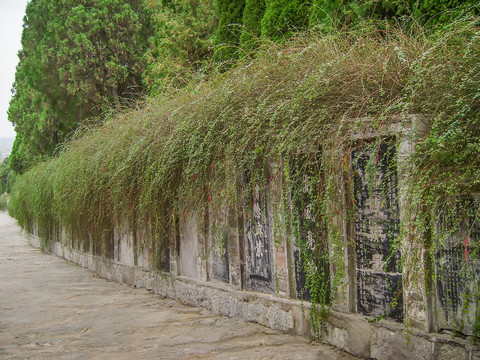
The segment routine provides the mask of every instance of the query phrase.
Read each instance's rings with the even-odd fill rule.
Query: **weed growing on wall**
[[[477,18],[453,22],[440,32],[426,33],[420,28],[412,29],[407,33],[385,24],[382,32],[366,26],[361,30],[339,32],[324,36],[304,34],[283,43],[261,45],[254,61],[245,60],[236,67],[205,82],[193,83],[183,89],[146,100],[135,109],[112,115],[101,127],[84,130],[54,158],[37,166],[18,179],[12,195],[10,211],[28,231],[34,222],[42,235],[48,238],[50,227],[59,225],[68,229],[72,238],[87,238],[90,242],[89,249],[99,254],[109,255],[113,227],[126,228],[132,235],[136,247],[169,248],[168,236],[177,219],[216,204],[233,209],[240,216],[241,205],[251,188],[238,186],[235,180],[247,173],[255,184],[273,184],[285,177],[289,186],[296,187],[308,174],[308,194],[314,221],[303,230],[298,226],[302,215],[287,206],[293,232],[306,230],[305,236],[296,236],[301,255],[308,290],[317,310],[312,316],[323,324],[328,306],[344,284],[346,269],[345,254],[352,241],[342,236],[341,219],[352,217],[352,206],[346,206],[344,188],[353,181],[348,175],[352,152],[364,145],[368,134],[374,132],[380,140],[390,137],[389,126],[410,114],[422,114],[429,123],[411,158],[403,162],[402,175],[408,190],[402,199],[405,211],[401,218],[395,248],[409,242],[412,250],[402,249],[402,264],[406,264],[414,249],[428,249],[434,258],[442,237],[433,236],[436,209],[466,194],[478,192],[480,188],[480,99],[480,32]],[[320,148],[323,152],[319,167],[307,165],[297,171],[287,170],[279,173],[267,171],[270,162],[282,160],[284,164],[296,164],[300,158],[313,158]],[[468,242],[466,261],[478,261],[478,251]],[[324,236],[310,241],[308,230]],[[470,221],[477,224],[479,218],[476,212]]]
[[[5,211],[7,210],[7,206],[9,198],[10,197],[6,194],[1,194],[0,197],[0,211]]]

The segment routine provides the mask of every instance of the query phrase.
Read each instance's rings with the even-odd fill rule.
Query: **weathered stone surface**
[[[178,260],[177,259],[179,274],[195,278],[199,278],[199,265],[197,229],[197,221],[195,213],[184,216],[181,222],[182,231],[180,231],[180,244]]]
[[[329,320],[329,332],[327,336],[327,342],[350,353],[355,354],[363,358],[370,358],[370,346],[372,333],[371,326],[364,320],[357,319],[353,316],[339,313],[334,313]]]
[[[478,350],[476,350],[472,351],[472,360],[480,360],[480,349]]]
[[[252,205],[248,210],[248,214],[245,220],[245,237],[246,259],[247,264],[246,269],[246,286],[248,290],[270,293],[274,293],[273,274],[273,236],[272,223],[273,225],[271,210],[268,198],[268,189],[262,189],[257,185],[251,195],[251,199],[248,199]]]
[[[428,340],[420,336],[414,336],[412,337],[406,337],[406,342],[408,347],[411,351],[415,358],[421,360],[434,360],[433,353],[432,355],[433,344]]]
[[[469,356],[468,351],[465,349],[450,343],[436,343],[435,346],[435,360],[468,360]]]
[[[374,359],[390,359],[394,360],[401,359],[411,359],[414,355],[410,349],[408,348],[406,340],[396,332],[380,327],[374,329],[372,336],[371,357]]]
[[[405,332],[403,326],[395,324],[389,324],[385,321],[381,321],[373,326],[371,351],[371,357],[375,359],[408,359],[431,360],[436,359],[434,349],[436,338],[430,337],[425,333],[418,331]]]
[[[399,232],[398,186],[395,156],[395,145],[384,142],[380,142],[375,152],[372,148],[355,150],[352,154],[352,165],[354,170],[355,230],[356,263],[357,269],[357,312],[374,317],[385,316],[400,322],[403,321],[403,301],[402,278],[399,267],[400,251],[392,246]],[[372,160],[376,161],[372,169]]]
[[[283,332],[299,334],[306,336],[312,336],[309,324],[309,304],[269,294],[238,290],[235,286],[218,282],[208,282],[183,276],[176,276],[170,273],[160,273],[126,265],[88,254],[83,253],[60,244],[56,244],[51,247],[59,255],[72,260],[96,272],[101,276],[114,281],[121,281],[139,287],[143,287],[166,298],[177,299],[186,304],[206,308],[213,313],[255,322]],[[363,358],[386,359],[436,359],[440,356],[462,359],[465,353],[472,358],[471,347],[466,340],[459,339],[452,340],[450,336],[439,334],[430,334],[412,329],[408,332],[403,325],[390,321],[368,322],[365,316],[356,314],[345,314],[333,311],[327,323],[329,331],[325,338],[326,342]],[[32,236],[31,243],[40,244],[36,238]]]
[[[480,211],[480,194],[471,194],[471,196],[465,196],[457,200],[457,203],[468,208],[469,212],[461,219],[451,219],[449,213],[451,209],[439,209],[440,219],[433,238],[437,243],[437,250],[435,254],[435,266],[436,276],[435,281],[437,309],[436,324],[437,329],[448,329],[472,336],[476,333],[475,328],[478,324],[478,288],[480,284],[480,261],[477,256],[471,254],[480,246],[480,219],[476,216]],[[454,228],[457,227],[455,233],[448,234],[445,239],[440,235],[444,229]]]

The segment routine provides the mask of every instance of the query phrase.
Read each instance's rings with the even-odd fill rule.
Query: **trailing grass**
[[[284,44],[264,44],[254,61],[241,63],[238,67],[207,82],[193,83],[187,89],[150,99],[135,109],[112,115],[103,126],[86,129],[55,158],[38,166],[17,182],[11,211],[26,224],[35,219],[52,219],[65,225],[78,226],[79,217],[96,227],[104,222],[133,224],[137,218],[149,218],[147,223],[178,210],[178,199],[201,203],[208,198],[207,192],[229,184],[222,184],[223,172],[232,170],[240,173],[258,167],[268,159],[295,157],[299,153],[315,152],[320,144],[331,143],[338,149],[347,144],[350,135],[374,127],[379,131],[389,123],[388,115],[412,113],[425,114],[431,121],[431,133],[421,145],[422,154],[418,155],[423,165],[438,173],[440,164],[445,168],[452,164],[463,169],[458,175],[466,186],[478,186],[478,156],[479,46],[477,21],[458,21],[445,31],[428,36],[419,29],[406,33],[394,28],[381,31],[367,28],[360,31],[335,33],[324,37],[306,33]],[[352,123],[352,119],[371,117],[374,121]]]
[[[337,209],[327,207],[328,201],[337,201],[332,182],[341,165],[337,162],[359,145],[351,141],[352,136],[374,130],[382,134],[394,115],[423,114],[430,122],[427,135],[418,146],[410,161],[409,202],[412,215],[405,220],[427,229],[428,214],[442,203],[461,194],[478,191],[480,187],[480,34],[477,17],[452,22],[449,26],[427,34],[420,28],[403,31],[384,23],[382,31],[366,25],[362,30],[335,32],[328,35],[303,34],[282,44],[264,42],[253,61],[247,59],[226,73],[216,75],[207,81],[193,82],[184,89],[148,99],[134,109],[111,115],[102,126],[86,128],[54,158],[37,166],[18,179],[9,206],[11,212],[27,229],[33,222],[46,229],[53,224],[60,224],[75,234],[87,233],[99,252],[108,250],[102,245],[114,225],[130,230],[136,242],[165,245],[165,233],[174,217],[188,214],[190,208],[202,209],[212,202],[235,208],[242,200],[237,191],[236,174],[250,174],[251,182],[264,184],[277,179],[268,164],[282,158],[287,165],[302,154],[316,154],[319,148],[331,149],[322,166],[324,192],[318,207],[325,218],[336,216]],[[413,224],[405,223],[403,227],[408,230]]]
[[[8,200],[9,198],[7,194],[1,194],[0,197],[0,211],[6,211],[7,209]]]

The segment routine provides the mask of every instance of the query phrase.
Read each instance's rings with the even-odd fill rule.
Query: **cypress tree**
[[[294,32],[299,31],[307,28],[311,5],[309,0],[266,0],[266,7],[265,14],[261,22],[262,35],[277,40],[290,36]]]
[[[240,43],[242,48],[247,51],[254,50],[258,45],[259,39],[261,35],[261,21],[265,13],[265,0],[245,0],[245,8],[243,14],[243,23],[244,27],[242,33],[240,37]]]
[[[155,30],[149,40],[150,46],[146,54],[147,68],[143,75],[144,83],[152,93],[163,91],[169,86],[180,87],[189,81],[191,74],[205,66],[205,61],[211,59],[213,51],[213,37],[218,27],[218,14],[216,10],[216,0],[152,0],[147,3],[147,7],[152,14],[152,20]]]
[[[319,26],[322,28],[329,28],[347,25],[354,25],[365,20],[395,20],[406,19],[406,24],[413,19],[418,23],[428,25],[434,25],[440,23],[446,23],[466,10],[476,12],[478,12],[478,7],[474,7],[478,1],[476,0],[427,0],[423,1],[409,0],[387,1],[361,0],[312,0],[312,8],[309,21],[311,26]]]
[[[139,20],[140,0],[131,1],[121,0],[67,0],[61,1],[33,0],[27,5],[22,38],[22,49],[19,54],[19,58],[13,90],[14,94],[9,107],[9,119],[15,126],[17,140],[12,153],[12,166],[19,172],[25,171],[36,159],[53,154],[58,144],[64,142],[85,119],[95,117],[112,105],[118,105],[126,98],[131,98],[141,91],[142,59],[147,43],[143,36],[146,28]]]
[[[245,5],[245,0],[217,0],[217,6],[219,13],[219,24],[215,38],[215,45],[214,60],[219,62],[228,61],[239,57],[240,36],[242,31],[243,14]]]

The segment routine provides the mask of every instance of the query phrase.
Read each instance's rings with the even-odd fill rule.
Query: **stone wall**
[[[121,229],[112,230],[111,244],[106,258],[93,254],[87,238],[70,239],[65,231],[56,229],[47,247],[48,251],[89,269],[108,279],[146,288],[160,295],[179,300],[186,304],[204,307],[220,315],[237,316],[281,331],[311,336],[309,291],[305,286],[305,271],[301,264],[301,252],[319,251],[338,254],[315,264],[316,271],[321,271],[332,307],[323,340],[350,353],[364,358],[385,359],[480,359],[480,351],[475,344],[473,321],[465,323],[458,332],[459,321],[479,318],[478,300],[475,295],[480,266],[475,262],[471,276],[459,281],[465,247],[471,251],[480,243],[480,224],[465,222],[446,248],[434,253],[434,261],[428,261],[428,247],[421,244],[418,249],[406,249],[407,243],[395,249],[391,247],[399,231],[398,225],[405,214],[405,181],[408,174],[404,173],[402,165],[422,131],[422,118],[413,116],[407,119],[400,118],[384,132],[376,150],[376,173],[371,175],[367,160],[372,157],[371,148],[359,146],[348,156],[349,164],[340,168],[335,177],[334,191],[338,194],[338,201],[328,205],[336,215],[320,226],[311,216],[312,194],[307,182],[295,189],[287,189],[282,180],[252,187],[239,210],[211,204],[206,211],[184,211],[168,234],[170,247],[158,259],[152,246],[141,242],[141,235],[134,238]],[[279,176],[282,159],[270,164],[270,175]],[[284,216],[287,212],[298,218],[295,231]],[[377,139],[380,135],[374,132],[358,136],[364,141]],[[439,281],[429,284],[425,273],[435,271]],[[242,173],[236,180],[239,187],[245,186],[248,176]],[[319,162],[332,155],[326,148],[318,153]],[[320,249],[321,239],[331,239],[334,233],[338,242],[329,242]],[[470,244],[459,243],[467,227]],[[478,196],[473,195],[471,203],[478,208]],[[341,286],[333,288],[333,278],[340,280]],[[33,235],[32,242],[41,246]],[[400,264],[402,252],[406,259]],[[306,168],[305,177],[310,175]]]

